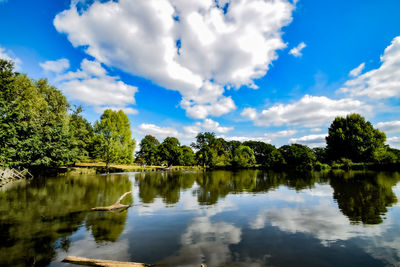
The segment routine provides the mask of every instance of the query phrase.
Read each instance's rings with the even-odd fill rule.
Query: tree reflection
[[[126,214],[102,214],[89,211],[93,207],[113,203],[125,192],[131,190],[131,183],[127,176],[88,176],[51,178],[38,180],[29,185],[16,187],[0,193],[0,266],[30,266],[34,265],[47,266],[55,256],[55,247],[68,251],[69,245],[69,236],[77,230],[87,218],[87,226],[91,228],[96,241],[104,240],[115,241],[121,233],[125,225]]]
[[[398,173],[390,173],[390,175],[385,173],[363,172],[334,172],[330,183],[334,191],[334,199],[336,199],[340,210],[349,218],[352,223],[377,224],[382,223],[382,217],[387,213],[387,207],[391,206],[397,202],[397,198],[392,189],[392,187],[400,181],[400,177]]]
[[[142,173],[136,176],[137,183],[139,188],[139,196],[144,203],[152,203],[156,197],[161,197],[165,203],[169,204],[173,204],[179,202],[180,190],[183,189],[188,189],[192,187],[197,176],[201,175],[201,173],[197,172],[190,173],[190,172],[185,173],[181,172],[157,172],[153,173]]]

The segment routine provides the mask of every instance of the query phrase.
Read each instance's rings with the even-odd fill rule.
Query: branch
[[[113,210],[122,209],[130,207],[130,205],[128,205],[120,204],[121,200],[127,196],[127,195],[133,193],[130,191],[125,193],[113,204],[114,205],[103,207],[96,207],[91,209],[91,210],[96,211],[109,211]]]
[[[130,262],[124,262],[108,260],[91,259],[82,257],[68,256],[61,262],[65,262],[73,264],[91,266],[115,267],[143,267],[150,266],[152,265],[142,263]]]

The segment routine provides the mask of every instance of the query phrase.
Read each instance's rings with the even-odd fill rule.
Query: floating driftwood
[[[133,193],[130,191],[125,193],[113,204],[114,205],[103,207],[96,207],[91,209],[91,210],[96,211],[109,211],[123,209],[128,208],[131,206],[129,205],[125,205],[120,203],[122,199],[126,197],[127,195]]]
[[[86,258],[82,257],[68,256],[62,261],[68,263],[80,265],[93,266],[114,267],[135,267],[150,266],[152,265],[142,263],[130,262],[124,262],[108,260],[103,260]]]

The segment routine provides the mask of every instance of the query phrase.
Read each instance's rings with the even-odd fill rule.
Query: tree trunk
[[[150,266],[152,265],[142,263],[130,262],[124,262],[108,260],[91,259],[82,257],[68,256],[62,261],[68,263],[80,265],[93,266],[114,267],[139,267]]]
[[[133,193],[130,191],[125,193],[113,204],[114,205],[103,207],[96,207],[91,209],[91,210],[96,211],[108,211],[120,209],[128,208],[131,206],[129,205],[120,204],[120,202],[126,195]]]

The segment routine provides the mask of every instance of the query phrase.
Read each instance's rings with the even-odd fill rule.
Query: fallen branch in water
[[[122,209],[130,207],[130,205],[128,205],[120,204],[120,202],[123,198],[129,194],[133,193],[131,191],[123,194],[113,205],[104,207],[96,207],[91,209],[91,210],[96,211],[109,211],[113,210]]]
[[[65,262],[73,264],[91,266],[115,267],[137,267],[150,266],[152,265],[142,263],[130,262],[124,262],[108,260],[91,259],[89,258],[71,256],[67,256],[62,262]]]

